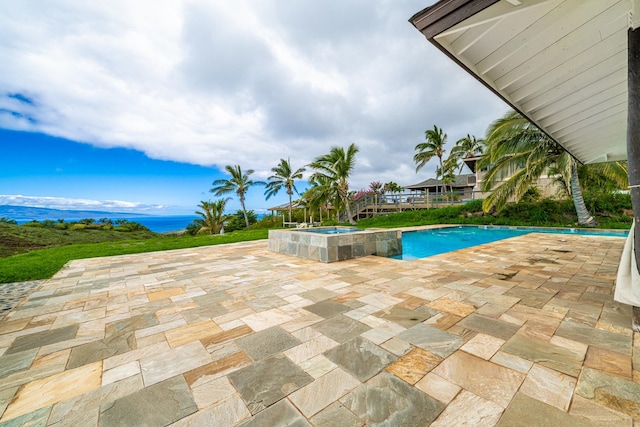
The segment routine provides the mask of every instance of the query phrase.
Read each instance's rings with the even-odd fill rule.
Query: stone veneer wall
[[[337,234],[325,234],[309,232],[298,230],[269,230],[268,249],[279,253],[322,262],[334,262],[371,255],[375,255],[387,257],[402,254],[402,232],[398,230],[366,230],[354,232]]]

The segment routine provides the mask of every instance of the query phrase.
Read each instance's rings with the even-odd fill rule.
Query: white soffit
[[[627,30],[640,16],[639,0],[502,0],[432,37],[433,41],[446,50],[486,84],[531,120],[583,163],[596,163],[626,159],[627,95]],[[632,12],[636,6],[637,16]]]

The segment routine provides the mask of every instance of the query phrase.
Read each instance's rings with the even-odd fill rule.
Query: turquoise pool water
[[[577,229],[522,228],[460,226],[417,231],[403,232],[402,237],[402,254],[392,258],[406,260],[413,260],[492,242],[504,239],[527,234],[534,232],[540,233],[585,235],[627,237],[628,233],[623,231],[617,232]]]

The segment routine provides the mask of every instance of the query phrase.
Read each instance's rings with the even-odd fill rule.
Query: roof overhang
[[[443,0],[411,17],[410,21],[427,39],[515,109],[525,116],[581,162],[594,163],[622,160],[626,159],[627,101],[627,30],[640,25],[640,0]]]

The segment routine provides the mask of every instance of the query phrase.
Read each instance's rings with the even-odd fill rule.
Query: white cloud
[[[167,208],[168,206],[143,204],[138,202],[134,202],[115,200],[98,200],[67,198],[53,197],[46,197],[15,195],[0,195],[0,205],[22,206],[66,210],[90,210],[114,212],[134,212],[138,213],[145,212],[159,213]]]
[[[389,0],[371,3],[361,0],[295,1],[152,0],[96,2],[20,0],[0,5],[0,61],[3,65],[0,80],[0,127],[41,132],[103,147],[127,147],[142,151],[153,158],[221,167],[232,163],[256,170],[256,176],[265,178],[281,157],[290,157],[295,166],[305,164],[335,145],[357,144],[361,147],[352,186],[359,189],[373,180],[410,184],[424,179],[435,167],[435,163],[416,177],[413,161],[414,146],[423,139],[424,130],[437,124],[449,134],[450,146],[467,133],[483,136],[486,126],[506,110],[506,106],[434,48],[407,21],[412,14],[429,5],[431,0],[397,2]]]

